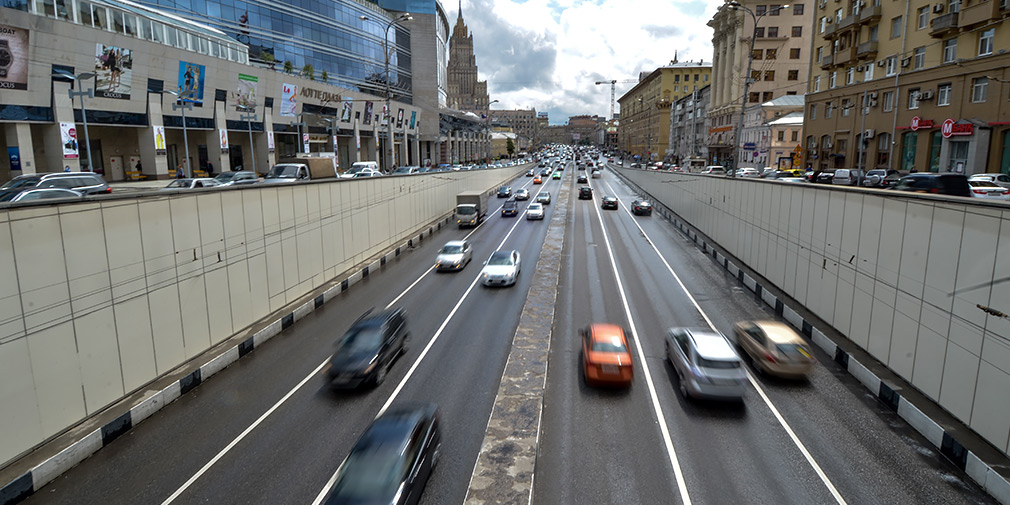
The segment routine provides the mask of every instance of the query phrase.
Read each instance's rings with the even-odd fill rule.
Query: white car
[[[1010,175],[1001,173],[983,173],[979,174],[974,174],[969,177],[969,181],[974,180],[981,180],[991,182],[999,186],[1006,188],[1010,188]]]
[[[216,187],[221,186],[221,183],[214,179],[210,178],[187,178],[183,179],[176,179],[171,182],[164,188],[162,188],[163,191],[170,190],[184,190],[201,188]]]
[[[738,169],[735,173],[735,177],[756,178],[760,177],[761,173],[757,169],[750,167],[743,167]]]
[[[462,240],[448,241],[439,252],[436,258],[436,267],[438,271],[453,270],[461,270],[472,260],[472,248],[468,241]]]
[[[1010,200],[1010,189],[998,185],[992,182],[983,180],[969,179],[968,182],[970,188],[972,198],[990,199],[1003,200]]]
[[[704,174],[717,175],[725,175],[726,173],[725,167],[721,166],[708,166],[700,173]]]
[[[540,220],[544,219],[544,215],[543,206],[541,203],[534,203],[529,204],[526,211],[526,220]]]
[[[342,174],[341,173],[340,178],[348,178],[373,176],[372,174],[382,175],[380,170],[379,170],[377,162],[371,161],[366,161],[362,162],[354,162],[350,168]],[[365,173],[369,175],[357,175],[360,173]]]
[[[528,200],[530,196],[529,191],[525,188],[521,188],[516,191],[514,196],[516,200]]]
[[[484,286],[507,286],[515,284],[520,273],[521,261],[519,252],[514,250],[508,251],[503,250],[494,252],[485,264],[480,276],[481,282]]]

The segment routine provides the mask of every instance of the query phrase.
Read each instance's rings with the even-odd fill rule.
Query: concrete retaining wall
[[[1010,320],[988,314],[975,306],[979,304],[1010,313],[1010,205],[961,203],[933,195],[912,195],[883,191],[865,191],[809,185],[621,169],[622,174],[732,254],[890,368],[1006,454],[1010,452]]]
[[[0,210],[0,302],[0,427],[0,461],[7,462],[301,297],[362,262],[406,240],[416,232],[452,212],[458,191],[490,189],[519,172],[514,168],[416,176],[373,178],[104,199],[81,203]]]

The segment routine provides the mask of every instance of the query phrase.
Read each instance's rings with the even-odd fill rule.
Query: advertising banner
[[[95,95],[114,99],[130,99],[132,87],[132,51],[126,48],[96,43],[95,66],[96,81],[95,88]]]
[[[364,124],[369,126],[371,123],[371,119],[373,112],[373,108],[374,104],[370,101],[366,101],[365,105]]]
[[[237,88],[236,93],[236,110],[242,111],[247,108],[255,108],[257,105],[257,99],[258,77],[244,74],[238,74]]]
[[[381,121],[381,125],[385,127],[390,119],[390,112],[387,105],[383,105],[382,112]]]
[[[228,133],[226,129],[219,129],[220,147],[221,150],[228,150],[229,146]]]
[[[411,113],[409,129],[414,129],[415,127],[416,121],[417,111],[412,111]]]
[[[274,151],[275,147],[274,140],[274,132],[272,131],[267,131],[267,136],[268,150],[270,151]]]
[[[352,108],[353,106],[351,102],[345,101],[343,104],[343,108],[341,118],[341,122],[350,122],[352,114]]]
[[[361,145],[360,130],[355,122],[354,132],[355,144],[357,150],[361,150]]]
[[[29,45],[29,30],[0,24],[0,89],[26,90],[28,83]]]
[[[293,117],[297,116],[297,101],[298,99],[297,86],[285,83],[282,86],[280,110],[280,116]]]
[[[10,166],[10,171],[22,171],[19,150],[19,146],[11,146],[7,147]]]
[[[404,110],[403,108],[399,108],[398,110],[396,123],[396,127],[399,128],[403,128]]]
[[[74,123],[62,122],[60,124],[61,139],[64,159],[79,159],[77,133]]]
[[[180,61],[179,68],[178,84],[180,92],[180,100],[197,104],[202,104],[203,100],[205,69],[204,65]]]
[[[302,136],[303,147],[303,151],[306,155],[310,153],[310,136],[308,133],[304,133]]]
[[[165,130],[163,125],[154,125],[153,128],[154,141],[155,141],[156,154],[166,154]]]
[[[333,152],[338,152],[338,137],[335,135],[333,135],[332,138]]]

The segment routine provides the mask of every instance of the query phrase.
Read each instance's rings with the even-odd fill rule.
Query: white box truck
[[[459,228],[476,226],[480,224],[486,216],[487,212],[487,208],[488,196],[486,192],[478,191],[467,191],[457,194],[457,204],[455,213],[457,222]]]

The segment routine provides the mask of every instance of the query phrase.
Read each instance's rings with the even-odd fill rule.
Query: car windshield
[[[267,178],[296,178],[297,174],[297,165],[275,165],[268,173]]]
[[[17,190],[11,190],[9,191],[4,191],[0,192],[0,202],[9,202],[21,192]]]
[[[178,179],[173,181],[165,187],[170,188],[189,188],[191,183],[191,179]]]
[[[739,361],[735,360],[712,360],[700,357],[697,357],[697,366],[705,368],[720,369],[735,369],[740,367]]]
[[[464,206],[458,207],[457,212],[457,214],[464,215],[468,215],[476,213],[476,207],[471,205],[472,206]]]
[[[973,187],[984,187],[995,188],[999,186],[994,183],[987,180],[969,180],[968,183]]]
[[[379,347],[381,343],[381,328],[378,326],[366,326],[362,327],[353,328],[344,335],[338,345],[337,352],[355,353],[373,351]]]
[[[441,253],[444,254],[458,254],[462,253],[463,249],[462,245],[456,244],[447,244],[442,248]]]
[[[395,492],[406,473],[406,458],[402,457],[399,445],[387,443],[379,446],[369,446],[351,453],[344,466],[345,470],[334,487],[334,492],[326,504],[361,503],[370,503],[375,500],[390,496]]]
[[[528,210],[534,210],[538,211],[542,210],[542,206],[541,205],[537,203],[534,203],[529,205]]]
[[[222,182],[228,182],[234,178],[235,178],[238,172],[223,172],[215,177],[215,180]]]
[[[0,187],[0,189],[15,189],[27,187],[32,187],[36,186],[41,179],[41,177],[25,177],[23,178],[16,178],[7,182]]]
[[[498,252],[493,254],[486,264],[491,265],[500,265],[507,266],[512,265],[511,255],[507,253]]]
[[[623,342],[618,337],[613,337],[609,339],[594,340],[591,350],[599,352],[626,352],[627,349]]]

